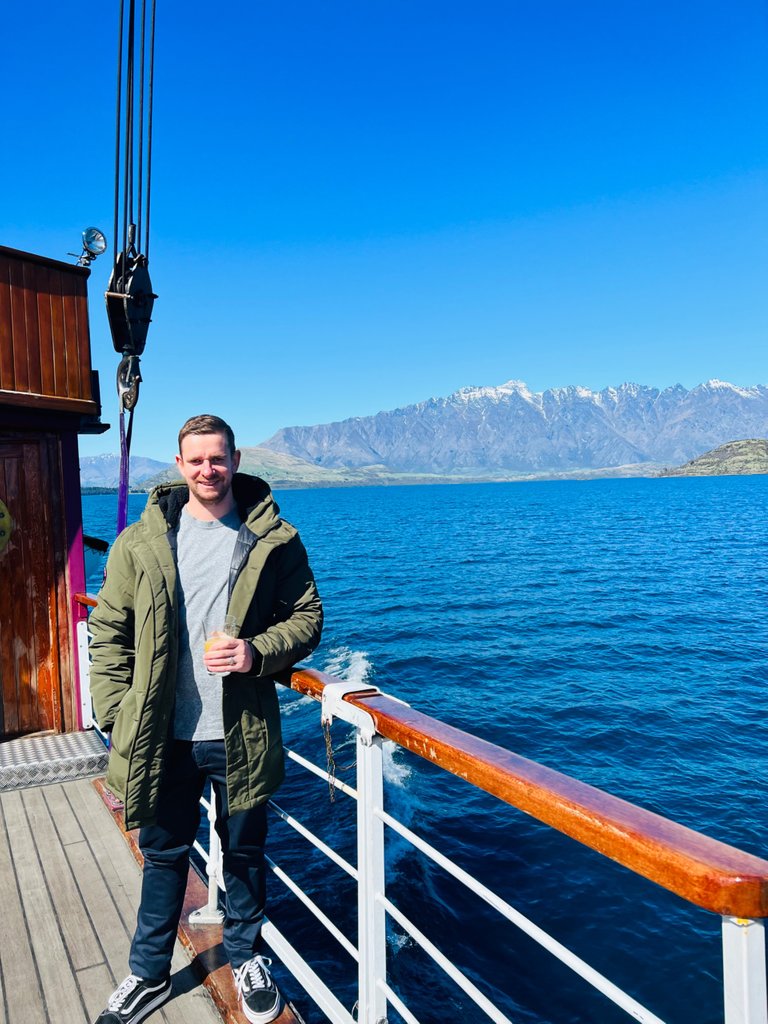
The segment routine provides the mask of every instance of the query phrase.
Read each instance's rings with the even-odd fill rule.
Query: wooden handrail
[[[513,753],[417,711],[384,694],[361,696],[347,694],[343,700],[371,714],[377,733],[463,779],[698,906],[723,916],[743,918],[768,918],[768,862]],[[341,681],[316,670],[298,669],[281,677],[292,689],[320,700],[325,685]]]
[[[768,918],[768,861],[747,853],[442,722],[384,694],[361,696],[347,694],[343,700],[371,714],[377,733],[476,786],[694,904],[722,916],[755,919]],[[278,675],[282,683],[319,701],[325,686],[342,680],[315,670],[301,668]],[[73,596],[77,602],[94,608],[98,602],[94,595],[78,593]]]

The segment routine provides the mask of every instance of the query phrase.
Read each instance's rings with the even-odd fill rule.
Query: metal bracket
[[[135,355],[125,355],[119,364],[117,372],[117,389],[120,407],[131,412],[137,404],[139,394],[139,387],[142,380],[139,363],[139,357]]]
[[[359,729],[362,741],[369,746],[376,732],[372,718],[368,712],[343,701],[344,695],[352,693],[358,696],[372,696],[381,693],[380,689],[374,686],[362,687],[359,683],[340,682],[325,685],[321,698],[321,725],[331,725],[334,716],[353,725]]]

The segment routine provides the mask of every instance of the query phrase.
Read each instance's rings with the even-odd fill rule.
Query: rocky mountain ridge
[[[689,390],[679,384],[662,390],[628,382],[596,392],[576,385],[533,393],[523,382],[512,380],[495,387],[464,387],[450,395],[370,416],[313,426],[283,428],[261,446],[330,469],[378,467],[388,472],[460,475],[536,474],[648,464],[677,465],[738,436],[768,436],[768,386],[741,387],[714,379]]]

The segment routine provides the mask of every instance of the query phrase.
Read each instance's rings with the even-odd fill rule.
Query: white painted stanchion
[[[339,682],[324,686],[321,717],[324,726],[329,727],[334,715],[356,727],[357,776],[358,926],[358,1024],[387,1024],[386,967],[386,913],[384,905],[385,885],[384,826],[381,817],[383,810],[383,775],[382,738],[376,734],[372,718],[365,710],[343,701],[346,694],[354,693],[358,696],[372,695],[381,692],[375,687],[363,687],[354,683]]]
[[[81,726],[84,730],[94,725],[92,702],[90,691],[90,668],[88,620],[82,620],[76,623],[76,635]]]
[[[218,901],[219,887],[224,888],[220,878],[221,870],[221,846],[218,834],[215,828],[216,811],[215,795],[212,789],[207,814],[209,825],[209,847],[207,853],[200,848],[199,844],[195,843],[195,847],[206,857],[206,871],[208,878],[208,901],[206,905],[191,912],[188,918],[190,924],[218,924],[224,921],[224,912],[218,908]]]
[[[386,994],[386,916],[384,904],[385,876],[384,841],[384,825],[379,815],[383,808],[383,766],[381,737],[367,735],[358,727],[357,733],[358,907],[359,993],[358,1020],[361,1024],[386,1024],[387,1003]]]
[[[724,916],[722,925],[723,947],[725,1019],[725,1024],[768,1024],[768,999],[766,985],[765,935],[763,921]]]

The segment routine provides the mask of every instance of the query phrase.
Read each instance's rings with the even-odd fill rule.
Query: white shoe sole
[[[129,1018],[130,1024],[140,1024],[152,1013],[162,1005],[169,1000],[172,994],[172,989],[169,984],[168,988],[161,991],[135,1015]]]
[[[283,1007],[283,1000],[278,992],[277,1006],[270,1010],[259,1013],[249,1009],[241,997],[240,1004],[241,1010],[246,1018],[252,1024],[269,1024],[273,1021],[281,1014]]]

